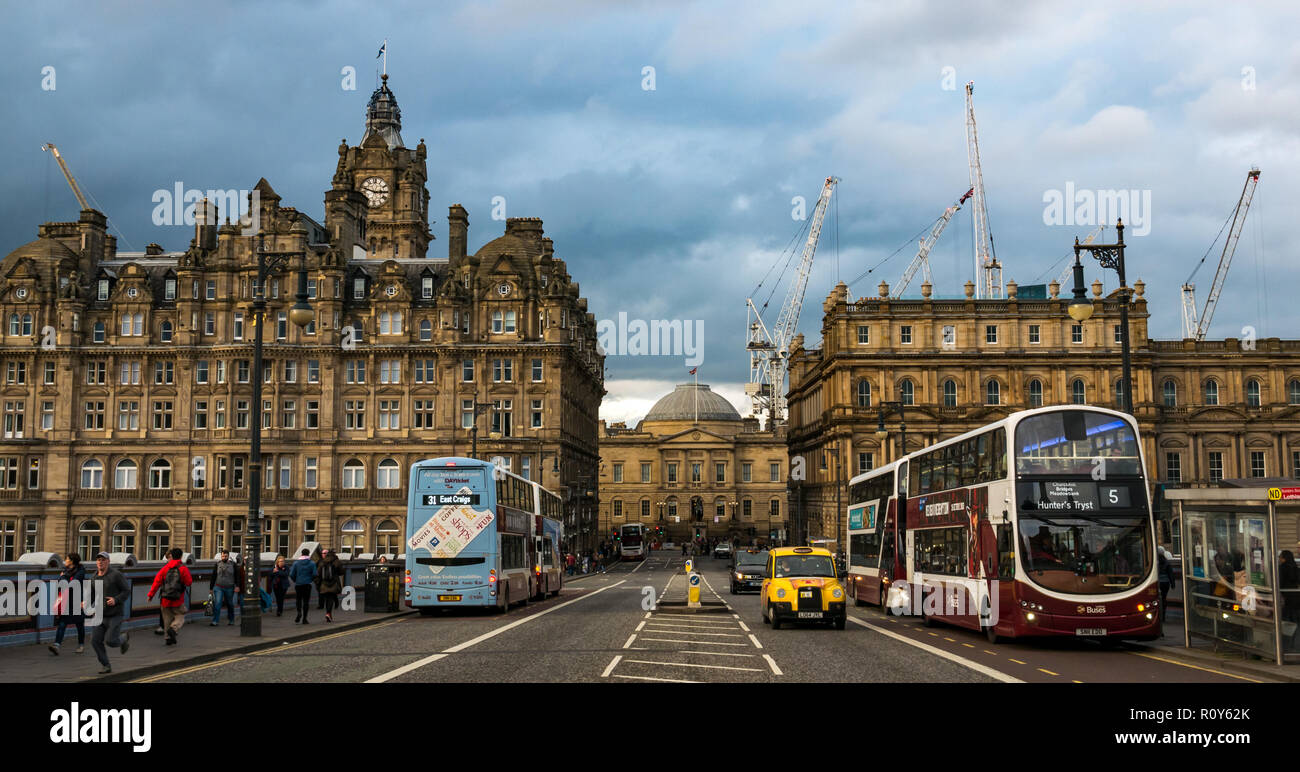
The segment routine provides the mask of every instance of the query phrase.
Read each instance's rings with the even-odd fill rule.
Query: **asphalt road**
[[[990,644],[979,634],[951,627],[923,628],[919,622],[849,605],[850,622],[844,631],[818,626],[772,628],[761,621],[758,594],[730,595],[725,561],[706,558],[697,562],[705,583],[704,598],[727,603],[726,613],[671,614],[657,602],[684,598],[683,559],[677,554],[661,553],[642,562],[617,564],[607,573],[567,579],[561,596],[498,613],[448,612],[430,617],[412,615],[377,625],[153,676],[144,680],[174,682],[341,682],[946,682],[1243,682],[1250,678],[1163,659],[1127,648],[1105,649],[1086,641],[1069,640]]]

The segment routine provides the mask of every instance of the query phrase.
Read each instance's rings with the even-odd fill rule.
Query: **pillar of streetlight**
[[[1068,308],[1070,316],[1081,323],[1092,316],[1094,310],[1091,302],[1086,299],[1083,283],[1083,271],[1079,253],[1086,250],[1104,267],[1117,271],[1120,285],[1121,346],[1122,370],[1121,395],[1123,412],[1133,415],[1131,372],[1131,357],[1129,319],[1129,289],[1126,282],[1124,227],[1121,219],[1116,222],[1117,240],[1116,244],[1081,244],[1076,236],[1073,299]]]

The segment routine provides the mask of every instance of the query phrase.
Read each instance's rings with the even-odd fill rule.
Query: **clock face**
[[[19,300],[24,300],[27,296],[27,290],[24,288],[20,288],[16,290],[16,295]]]
[[[376,177],[371,177],[362,182],[361,189],[367,198],[370,207],[375,208],[381,206],[388,200],[389,190],[387,183],[382,178]]]
[[[398,288],[394,285],[389,285],[386,289],[386,295],[391,298],[396,296],[398,292]]]
[[[500,295],[505,296],[509,294],[511,289],[509,284],[503,283],[498,286],[497,290]]]

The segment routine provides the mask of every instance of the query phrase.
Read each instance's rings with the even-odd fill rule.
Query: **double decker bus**
[[[551,492],[490,462],[452,456],[416,462],[411,469],[408,502],[406,539],[407,555],[405,603],[427,614],[440,607],[492,607],[500,610],[560,590],[558,546],[563,535],[559,521],[549,516],[557,511],[559,501]]]
[[[1109,409],[1081,406],[1054,406],[1017,412],[979,429],[906,455],[891,472],[887,466],[861,479],[863,495],[887,488],[892,476],[898,517],[895,527],[895,578],[905,578],[927,624],[937,620],[985,632],[990,641],[1026,636],[1077,636],[1113,641],[1123,639],[1151,640],[1160,636],[1154,524],[1139,434],[1131,417]],[[882,592],[866,598],[879,602]]]
[[[846,590],[857,606],[872,603],[885,607],[887,591],[892,581],[904,573],[903,556],[897,548],[899,542],[900,509],[898,503],[896,474],[901,462],[896,461],[850,479],[849,487],[847,568],[845,578]]]
[[[619,527],[619,535],[618,548],[620,560],[642,560],[646,554],[646,539],[648,535],[648,529],[643,524],[625,524]]]

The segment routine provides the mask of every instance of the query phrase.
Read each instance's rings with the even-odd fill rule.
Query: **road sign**
[[[701,576],[697,573],[691,573],[689,581],[692,586],[700,586]]]
[[[1282,499],[1282,492],[1281,488],[1276,487],[1272,487],[1268,489],[1268,499],[1271,501],[1276,501]]]
[[[1270,501],[1286,500],[1284,501],[1300,500],[1300,487],[1272,487],[1268,489],[1268,497]]]

